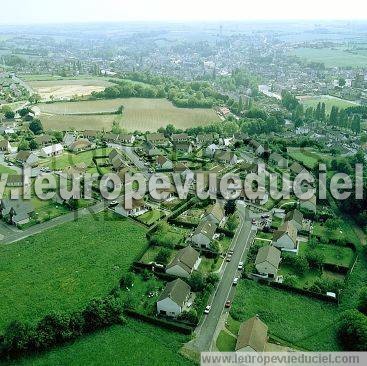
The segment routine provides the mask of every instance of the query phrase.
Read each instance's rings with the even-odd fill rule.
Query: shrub
[[[155,261],[160,264],[165,265],[167,265],[168,264],[171,253],[171,250],[170,250],[166,248],[162,248],[157,254],[155,258]]]
[[[367,315],[367,287],[365,287],[361,289],[359,296],[358,306],[358,310],[366,315]]]
[[[367,351],[367,317],[355,310],[349,310],[345,312],[342,317],[341,316],[342,321],[338,331],[338,338],[339,342],[344,350],[351,351]]]

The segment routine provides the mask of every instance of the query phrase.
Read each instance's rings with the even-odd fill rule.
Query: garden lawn
[[[299,255],[305,255],[309,251],[317,253],[325,257],[324,263],[328,263],[340,266],[348,267],[351,265],[354,255],[353,251],[349,248],[335,245],[327,244],[317,244],[315,248],[311,248],[307,243],[300,243],[300,250]]]
[[[88,167],[94,165],[92,159],[97,156],[107,156],[112,150],[112,148],[101,148],[99,149],[86,151],[78,154],[74,154],[69,152],[66,152],[59,156],[48,159],[43,159],[39,162],[41,166],[47,166],[54,170],[61,170],[67,167],[72,166],[78,163],[86,163]],[[100,163],[100,161],[97,162]]]
[[[16,172],[12,169],[4,165],[0,164],[0,174],[5,174],[3,173],[12,174],[16,174]]]
[[[237,339],[223,330],[219,333],[219,334],[218,338],[217,339],[216,344],[220,352],[233,352],[235,349]]]
[[[244,321],[257,314],[268,325],[270,334],[274,335],[291,343],[296,347],[308,350],[317,351],[333,351],[338,350],[338,345],[336,339],[336,331],[340,316],[336,305],[328,303],[289,292],[276,289],[248,280],[241,280],[237,287],[236,294],[230,313],[232,317],[236,320]]]
[[[93,297],[106,295],[117,284],[121,274],[129,269],[133,261],[140,257],[147,247],[146,230],[130,220],[122,219],[109,213],[101,213],[97,215],[85,217],[73,222],[59,226],[15,243],[0,248],[0,306],[0,329],[11,321],[17,319],[33,322],[52,311],[70,311],[82,308]]]
[[[166,365],[175,366],[185,366],[194,365],[192,362],[186,359],[178,353],[183,343],[189,341],[188,337],[172,331],[162,329],[146,323],[139,321],[128,319],[127,324],[123,326],[114,326],[99,332],[82,338],[69,345],[55,349],[42,355],[16,361],[18,365],[31,366],[66,365],[70,366],[93,365],[105,365],[154,366]]]
[[[137,220],[144,224],[148,225],[149,226],[153,225],[156,221],[160,220],[165,215],[161,212],[163,211],[155,210],[151,210],[137,217]]]

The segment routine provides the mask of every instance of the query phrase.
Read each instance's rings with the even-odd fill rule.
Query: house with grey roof
[[[269,158],[269,162],[274,163],[278,167],[282,169],[284,169],[288,168],[288,160],[278,153],[275,152],[271,154]]]
[[[260,320],[258,316],[254,316],[241,324],[238,334],[235,350],[237,352],[264,352],[268,341],[268,329],[267,325]]]
[[[280,226],[278,230],[274,232],[272,245],[282,250],[290,251],[294,251],[297,250],[297,236],[298,234],[297,229],[292,222],[288,221],[289,222],[286,221]]]
[[[303,215],[299,210],[295,209],[288,212],[285,217],[285,221],[288,221],[292,223],[297,229],[298,230],[302,230],[303,226]]]
[[[201,248],[204,248],[209,249],[214,236],[215,232],[217,228],[217,225],[207,220],[202,220],[197,227],[194,232],[191,238],[192,243],[196,245]]]
[[[168,283],[158,299],[156,304],[157,310],[157,314],[172,317],[176,317],[180,315],[184,309],[187,302],[190,296],[191,290],[190,286],[185,282],[180,278]]]
[[[22,150],[18,152],[15,159],[16,161],[24,166],[30,166],[32,167],[38,165],[38,161],[39,161],[38,157],[33,153],[30,151],[24,151]]]
[[[5,198],[1,200],[0,208],[1,212],[1,216],[6,219],[10,223],[16,225],[21,225],[26,223],[30,221],[31,216],[34,212],[34,208],[32,204],[29,200],[27,201],[19,199],[15,200]]]
[[[258,273],[263,276],[274,278],[276,277],[280,261],[281,261],[281,251],[273,246],[262,246],[258,251],[255,261],[255,267]]]
[[[219,225],[222,223],[225,217],[224,210],[222,206],[221,206],[218,202],[208,207],[204,215],[204,219],[205,219],[209,221],[214,224]]]
[[[199,252],[194,249],[190,246],[187,246],[179,251],[172,261],[167,265],[166,269],[166,273],[172,275],[179,277],[183,277],[186,278],[190,276],[193,271],[197,269],[200,263],[200,256]]]

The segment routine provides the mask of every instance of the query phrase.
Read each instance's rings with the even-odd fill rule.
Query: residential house
[[[217,202],[209,207],[206,211],[204,217],[204,219],[209,221],[214,224],[219,225],[222,223],[225,217],[224,210],[221,205]]]
[[[157,314],[172,317],[176,317],[180,315],[184,309],[186,303],[190,296],[191,290],[190,286],[185,282],[180,278],[168,283],[158,299],[156,304],[157,308]]]
[[[297,229],[298,231],[302,230],[303,226],[303,215],[299,210],[295,209],[288,212],[285,217],[285,221],[291,222]]]
[[[187,141],[179,141],[173,143],[174,147],[174,149],[178,152],[189,154],[193,151],[193,145],[191,142]]]
[[[173,165],[172,161],[165,157],[166,156],[160,155],[156,158],[156,160],[157,168],[161,170],[169,170],[173,169]]]
[[[118,137],[118,142],[124,144],[133,144],[135,140],[135,136],[132,134],[120,134]]]
[[[39,135],[34,137],[35,142],[40,146],[45,146],[53,143],[53,137],[49,135],[45,134],[46,135]]]
[[[255,267],[257,271],[260,275],[269,277],[274,278],[276,277],[280,261],[281,261],[281,254],[280,250],[273,246],[262,246],[258,251],[255,261]]]
[[[75,142],[77,137],[75,132],[66,132],[63,139],[63,143],[64,147],[68,148]]]
[[[258,316],[254,316],[243,323],[241,325],[238,333],[236,346],[235,349],[236,352],[264,352],[267,344],[268,338],[268,329],[267,325],[260,320]]]
[[[16,156],[15,160],[24,166],[30,166],[32,167],[37,165],[39,160],[37,156],[33,153],[30,151],[19,151]]]
[[[116,143],[118,138],[118,135],[113,133],[105,133],[102,138],[104,142],[105,141],[111,143]]]
[[[204,248],[209,249],[213,239],[217,226],[211,222],[206,220],[202,220],[197,227],[194,232],[191,238],[191,241],[196,245],[201,248]]]
[[[124,201],[121,201],[114,209],[115,212],[123,216],[132,216],[136,217],[141,215],[148,211],[147,205],[143,199],[139,199],[132,198],[132,203],[131,208],[126,208],[125,203]]]
[[[272,244],[276,247],[282,249],[282,250],[291,251],[297,250],[297,235],[298,233],[296,227],[291,223],[293,222],[286,221],[280,226],[278,230],[274,232]]]
[[[75,140],[71,145],[69,145],[68,149],[73,152],[78,152],[90,149],[94,146],[93,145],[89,140],[85,139],[77,139],[79,140]]]
[[[172,134],[171,136],[171,140],[173,143],[184,142],[188,142],[189,140],[189,135],[186,133],[182,133],[178,134]]]
[[[197,143],[201,144],[202,145],[208,145],[213,142],[216,138],[216,136],[212,133],[208,133],[206,134],[198,134],[196,138]]]
[[[284,169],[288,168],[288,160],[278,153],[275,152],[270,155],[269,160],[272,163],[276,164],[280,169]]]
[[[124,158],[122,154],[119,150],[115,149],[113,149],[109,154],[109,161],[115,171],[118,171],[127,166]]]
[[[12,152],[11,151],[11,147],[10,142],[6,139],[4,139],[0,141],[0,151],[2,151],[6,153]]]
[[[179,251],[171,262],[167,265],[166,269],[166,273],[174,276],[187,278],[191,275],[193,271],[197,269],[200,263],[200,256],[198,252],[190,246],[187,246]]]
[[[249,142],[250,148],[251,146],[256,155],[260,156],[264,154],[265,150],[265,149],[261,144],[256,141],[252,139]]]
[[[23,187],[24,185],[24,188],[28,187],[30,183],[29,181],[29,177],[27,175],[15,174],[9,174],[6,183],[7,188],[8,187]]]
[[[207,157],[212,158],[217,150],[218,150],[221,148],[217,145],[215,144],[211,144],[209,145],[205,148],[204,155]]]
[[[96,139],[97,139],[99,132],[96,130],[85,130],[82,134],[84,138],[89,139],[87,140],[94,141]]]
[[[49,157],[61,155],[63,153],[64,149],[62,145],[58,143],[59,144],[56,144],[48,146],[41,148],[40,153],[41,156],[44,157]]]
[[[146,135],[146,140],[152,144],[156,146],[157,145],[163,145],[167,143],[168,141],[168,140],[164,135],[163,133],[150,133]]]
[[[26,223],[30,221],[31,216],[34,212],[34,208],[30,201],[20,200],[22,199],[13,200],[5,198],[1,200],[0,208],[2,217],[8,217],[11,224],[17,225],[21,225]]]
[[[220,163],[224,164],[228,164],[233,165],[237,163],[237,157],[235,153],[233,151],[229,150],[217,150],[214,155],[214,159]]]
[[[306,209],[315,213],[316,213],[317,209],[317,199],[315,195],[314,195],[309,199],[300,199],[300,208]]]

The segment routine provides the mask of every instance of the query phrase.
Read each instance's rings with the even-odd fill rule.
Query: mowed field
[[[211,109],[191,108],[176,108],[172,103],[165,99],[131,98],[117,98],[119,99],[106,100],[44,104],[39,105],[42,111],[41,118],[43,124],[46,129],[65,130],[72,128],[79,130],[91,129],[100,130],[105,129],[110,131],[113,121],[119,121],[122,128],[128,131],[133,131],[137,130],[146,131],[155,131],[160,127],[164,127],[169,124],[173,124],[175,127],[183,129],[196,126],[204,125],[219,121],[219,116]],[[109,113],[115,111],[120,105],[124,105],[124,111],[122,116],[118,115],[99,115],[95,113]]]
[[[365,50],[349,52],[344,49],[340,49],[324,48],[320,49],[310,48],[296,48],[298,49],[292,50],[291,54],[306,60],[310,62],[317,62],[324,63],[326,67],[351,67],[356,68],[361,67],[365,67],[367,63],[367,54]]]
[[[330,113],[332,106],[336,106],[340,109],[345,109],[345,108],[358,105],[359,104],[343,99],[342,99],[327,95],[323,95],[325,96],[303,96],[297,97],[304,106],[304,108],[311,107],[316,108],[319,102],[320,103],[325,103],[325,107],[326,113]]]
[[[178,353],[183,343],[189,341],[188,337],[172,331],[162,329],[146,323],[130,319],[128,319],[127,324],[123,326],[114,326],[96,333],[89,335],[77,340],[71,344],[63,347],[59,347],[55,349],[38,356],[17,360],[17,365],[31,366],[66,365],[70,366],[91,365],[104,365],[155,366],[167,365],[176,366],[193,366],[194,364],[182,356]]]
[[[37,80],[29,81],[28,84],[41,96],[42,100],[50,100],[52,95],[55,99],[68,99],[76,95],[81,96],[86,95],[90,95],[94,91],[102,91],[108,86],[113,85],[108,80],[101,78],[90,79],[86,78],[87,79],[78,79],[46,80]]]
[[[67,223],[15,243],[0,248],[0,333],[9,322],[17,319],[25,321],[34,322],[52,311],[71,311],[82,308],[93,297],[104,296],[117,284],[121,274],[129,269],[133,261],[140,257],[147,247],[146,230],[130,221],[108,213],[101,213],[97,215],[85,217],[71,223]]]

